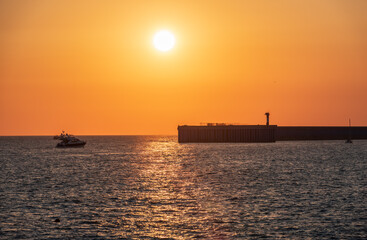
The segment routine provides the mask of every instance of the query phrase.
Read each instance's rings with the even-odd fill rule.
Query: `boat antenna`
[[[351,132],[352,128],[351,130],[351,120],[349,117],[349,124],[348,133],[348,137],[346,143],[352,143],[352,139]]]

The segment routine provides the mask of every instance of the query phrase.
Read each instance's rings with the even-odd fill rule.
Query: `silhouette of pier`
[[[271,142],[282,141],[305,140],[335,140],[358,139],[367,139],[367,127],[335,126],[285,126],[269,125],[269,113],[265,113],[267,118],[266,125],[235,125],[219,123],[209,123],[203,126],[190,126],[186,125],[178,126],[178,142],[182,143],[193,142]]]
[[[178,126],[178,141],[183,143],[186,142],[276,142],[276,126],[272,125],[208,125],[206,126]]]
[[[367,127],[350,127],[342,126],[338,127],[318,126],[317,127],[311,126],[288,126],[266,125],[231,125],[189,126],[185,125],[183,126],[178,126],[178,142],[182,143],[189,142],[271,142],[282,141],[305,140],[347,140],[350,135],[352,139],[367,139]]]

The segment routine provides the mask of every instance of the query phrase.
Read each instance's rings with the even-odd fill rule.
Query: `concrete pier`
[[[265,125],[218,125],[196,126],[185,126],[178,126],[178,140],[180,143],[191,142],[275,142],[276,131],[275,133],[276,125],[271,125],[267,126]]]
[[[276,141],[302,140],[346,140],[350,136],[351,139],[367,139],[367,127],[351,127],[341,126],[339,127],[323,126],[278,126],[276,132]]]
[[[213,124],[209,124],[205,126],[186,126],[188,125],[178,126],[178,142],[182,143],[195,142],[271,142],[280,141],[303,140],[346,140],[349,136],[353,139],[367,139],[367,127],[349,127],[345,126],[337,127],[324,127],[320,126],[316,127],[302,126],[294,126],[260,125],[227,125],[221,124],[217,125]]]

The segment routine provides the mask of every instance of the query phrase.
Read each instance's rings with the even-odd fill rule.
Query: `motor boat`
[[[83,147],[86,143],[86,141],[83,141],[70,134],[66,133],[63,131],[60,135],[55,138],[56,136],[53,138],[56,139],[63,140],[57,144],[56,147],[62,148],[71,147]]]

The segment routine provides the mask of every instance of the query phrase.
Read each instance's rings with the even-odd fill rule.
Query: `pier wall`
[[[274,125],[267,126],[263,125],[228,125],[224,126],[178,126],[178,140],[180,143],[191,142],[275,142],[276,131],[275,133],[276,126]]]
[[[276,125],[242,125],[198,126],[189,126],[186,125],[178,127],[178,142],[182,143],[191,142],[269,142],[282,141],[305,140],[346,140],[350,135],[352,139],[367,139],[367,127],[330,127],[284,126],[280,127]]]
[[[349,136],[353,139],[367,139],[367,127],[328,127],[320,126],[316,127],[304,126],[278,126],[276,132],[276,141],[301,140],[346,140]]]

